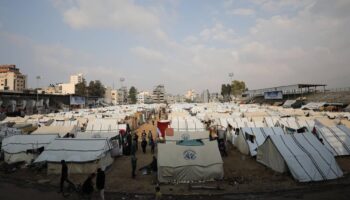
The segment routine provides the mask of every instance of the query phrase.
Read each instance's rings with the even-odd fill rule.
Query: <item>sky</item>
[[[183,94],[191,88],[199,93],[206,89],[212,92],[220,92],[221,84],[230,82],[229,73],[234,73],[233,79],[245,81],[249,89],[255,89],[300,83],[312,83],[327,84],[329,88],[337,88],[350,87],[350,0],[344,0],[128,0],[0,0],[0,64],[15,64],[28,78],[29,87],[44,86],[55,83],[68,82],[70,74],[83,73],[87,80],[101,80],[104,85],[117,88],[121,86],[120,78],[124,78],[123,86],[134,86],[139,90],[151,91],[157,84],[164,84],[167,92],[173,94]],[[41,75],[39,83],[34,78]]]

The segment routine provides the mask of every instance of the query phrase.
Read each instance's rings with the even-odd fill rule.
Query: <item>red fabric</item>
[[[167,122],[159,122],[158,120],[157,124],[157,128],[158,128],[160,132],[162,137],[164,138],[165,134],[165,130],[168,128],[169,124],[168,120]]]
[[[167,128],[165,132],[166,132],[166,136],[174,136],[174,132],[173,128]]]

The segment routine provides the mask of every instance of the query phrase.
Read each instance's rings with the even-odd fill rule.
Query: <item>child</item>
[[[162,195],[160,191],[160,187],[158,185],[155,189],[156,193],[155,194],[155,200],[161,200],[162,196]]]

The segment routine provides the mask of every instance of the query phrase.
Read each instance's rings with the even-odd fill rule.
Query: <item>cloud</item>
[[[70,26],[75,29],[82,29],[101,28],[121,30],[126,30],[132,32],[140,33],[145,32],[159,28],[160,24],[159,16],[149,8],[138,5],[133,1],[123,0],[117,0],[119,1],[112,0],[94,1],[76,0],[72,3],[67,6],[67,4],[63,10],[64,21]]]
[[[164,55],[160,52],[153,49],[151,49],[143,47],[134,47],[136,48],[131,48],[131,53],[135,54],[135,55],[144,60],[154,62],[164,62],[166,59]]]
[[[105,30],[114,32],[125,31],[136,34],[127,39],[124,45],[111,50],[116,52],[123,51],[123,56],[113,52],[103,57],[57,44],[43,44],[22,36],[10,34],[0,34],[0,59],[7,63],[19,63],[22,69],[33,77],[39,73],[46,73],[49,81],[68,80],[69,73],[84,72],[90,79],[101,79],[109,85],[120,77],[125,77],[129,85],[135,85],[138,89],[149,90],[156,84],[164,84],[170,93],[182,93],[192,87],[199,92],[207,88],[211,91],[220,91],[220,84],[229,82],[228,73],[234,72],[235,79],[244,80],[251,89],[298,83],[324,83],[336,88],[350,85],[349,75],[350,51],[350,5],[347,0],[330,1],[326,0],[250,0],[255,4],[253,12],[245,10],[235,1],[225,1],[226,7],[221,7],[224,18],[217,15],[213,23],[209,20],[196,24],[199,21],[189,21],[195,32],[179,31],[184,22],[180,21],[170,25],[163,25],[169,9],[136,1],[87,1],[73,0],[69,2],[56,0],[55,6],[59,7],[66,23],[74,30],[83,31],[87,29]],[[253,26],[226,17],[228,9],[237,14],[251,14],[249,20],[254,22]],[[183,13],[174,11],[171,15],[181,18],[187,17]]]
[[[225,27],[222,23],[217,23],[212,27],[203,29],[200,33],[199,35],[203,42],[204,41],[208,41],[225,42],[233,43],[237,37],[234,30],[230,28]]]
[[[286,8],[291,9],[298,9],[310,4],[311,3],[315,1],[313,0],[249,0],[259,6],[260,6],[261,9],[270,12],[276,12]]]
[[[235,15],[250,16],[255,14],[255,10],[251,9],[243,8],[237,8],[239,9],[235,9],[227,12],[230,14]]]
[[[112,81],[119,79],[114,75],[123,76],[124,72],[121,71],[116,63],[112,63],[99,58],[84,52],[77,51],[58,44],[45,44],[39,43],[27,37],[11,33],[0,31],[0,43],[5,44],[0,46],[0,52],[2,52],[0,58],[3,63],[8,63],[15,64],[20,68],[21,72],[28,75],[29,88],[36,85],[35,78],[36,74],[42,77],[40,83],[42,87],[52,83],[69,82],[69,76],[76,73],[83,73],[86,77],[88,81],[99,79],[105,84],[111,85]]]

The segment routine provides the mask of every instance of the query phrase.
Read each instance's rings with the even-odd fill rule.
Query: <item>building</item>
[[[27,76],[20,73],[19,69],[15,67],[17,66],[15,65],[0,65],[0,90],[17,91],[22,91],[27,88]]]
[[[70,77],[70,83],[74,84],[75,85],[79,83],[83,82],[83,78],[84,80],[83,75],[82,73],[78,73],[80,74],[72,75]]]
[[[51,85],[43,89],[44,93],[47,94],[59,94],[60,92],[59,84],[55,84],[57,85]]]
[[[117,101],[119,105],[123,105],[128,103],[128,92],[127,87],[124,86],[117,90]]]
[[[152,96],[153,103],[164,103],[166,102],[165,97],[165,90],[164,85],[159,85],[155,86],[155,87],[153,91]]]
[[[63,84],[59,84],[59,93],[62,94],[75,94],[75,84],[69,83],[61,83]]]
[[[137,103],[140,104],[148,104],[152,103],[152,97],[150,92],[144,91],[143,92],[139,92],[137,95]]]
[[[110,87],[106,87],[104,100],[107,104],[116,105],[118,104],[118,91],[114,89],[113,89]]]
[[[210,96],[210,102],[219,102],[220,100],[220,96],[222,96],[218,94],[220,93],[211,93]]]
[[[201,102],[204,103],[209,103],[210,99],[210,94],[208,89],[206,90],[204,90],[201,95]]]
[[[317,90],[317,88],[321,87],[321,91],[325,91],[326,84],[293,84],[295,85],[280,86],[268,88],[252,90],[245,91],[243,95],[250,97],[264,96],[267,93],[276,92],[280,92],[284,95],[304,94],[307,93],[316,92]]]
[[[196,100],[197,94],[194,89],[191,89],[187,91],[185,95],[186,100],[193,102]]]

